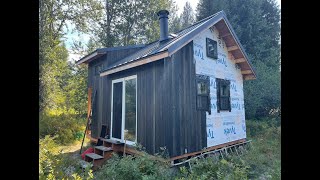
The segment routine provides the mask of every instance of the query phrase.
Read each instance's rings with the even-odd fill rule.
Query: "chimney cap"
[[[159,16],[164,15],[169,15],[169,11],[167,10],[161,10],[157,12],[158,17]]]

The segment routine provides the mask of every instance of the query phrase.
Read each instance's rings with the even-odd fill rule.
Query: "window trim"
[[[210,89],[210,77],[206,75],[202,75],[196,74],[196,109],[200,111],[207,111],[210,115],[211,113],[211,106]],[[204,82],[207,86],[207,91],[206,89],[207,93],[205,94],[199,94],[198,89],[198,84],[202,82]],[[206,97],[207,103],[207,107],[203,108],[198,106],[199,97]]]
[[[217,93],[217,112],[220,113],[220,111],[227,111],[231,112],[231,95],[230,90],[231,92],[230,87],[231,81],[226,79],[224,79],[216,78],[216,85],[217,89],[216,87]],[[221,90],[222,84],[224,85],[228,85],[227,86],[228,91],[229,89],[228,94],[229,95],[221,97]],[[228,108],[225,108],[221,109],[221,98],[228,98],[228,106],[229,104]]]
[[[138,93],[137,95],[138,83],[137,85],[138,81],[137,75],[133,75],[129,76],[112,80],[111,84],[111,113],[110,132],[110,139],[119,140],[120,142],[124,142],[124,138],[125,122],[125,81],[128,80],[135,79],[136,81],[136,132],[135,136],[136,138],[134,142],[129,140],[126,140],[126,144],[134,146],[136,144],[137,144],[138,137],[136,136],[138,135],[137,130],[138,123],[137,114],[138,109],[137,104],[137,100]],[[112,135],[112,130],[113,106],[113,83],[123,82],[122,93],[122,117],[121,121],[122,125],[121,132],[121,139],[113,138]]]
[[[218,54],[217,45],[217,41],[214,40],[209,38],[206,38],[206,53],[207,57],[211,58],[215,60],[218,59]],[[214,47],[214,53],[213,55],[209,54],[209,44],[210,44],[212,43]]]

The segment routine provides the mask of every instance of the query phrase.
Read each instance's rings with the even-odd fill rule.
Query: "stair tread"
[[[99,146],[95,146],[95,149],[98,149],[102,151],[112,151],[112,148],[111,147]]]
[[[109,143],[116,144],[124,144],[124,143],[119,141],[110,139],[100,138],[101,140]]]
[[[103,159],[103,156],[93,153],[89,153],[85,155],[95,160],[99,159]]]

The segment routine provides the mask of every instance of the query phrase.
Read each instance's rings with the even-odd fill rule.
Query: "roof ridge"
[[[103,50],[101,51],[112,50],[120,50],[130,48],[139,47],[143,47],[147,45],[145,44],[132,44],[130,45],[120,46],[106,47],[95,49],[99,51]]]
[[[176,32],[173,33],[176,34],[184,30],[196,25],[211,18],[212,17],[213,17],[220,13],[224,13],[223,9],[222,11],[220,11],[207,17],[196,22],[191,25],[188,26]]]
[[[178,36],[171,39],[170,40],[170,41],[163,43],[163,44],[159,42],[159,40],[152,42],[148,44],[143,48],[132,54],[110,65],[110,67],[104,70],[115,68],[114,67],[125,64],[125,63],[129,63],[136,60],[153,54],[157,52],[161,52],[165,50],[166,47],[170,46],[170,44],[175,43],[176,40],[189,33],[195,29],[203,23],[220,14],[224,12],[222,11],[220,11],[207,17],[177,32],[177,34]]]

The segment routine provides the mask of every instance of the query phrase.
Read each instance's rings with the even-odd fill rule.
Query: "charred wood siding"
[[[205,123],[206,115],[204,111],[197,111],[196,106],[196,87],[195,64],[193,57],[193,42],[191,42],[170,57],[151,63],[99,78],[95,77],[89,82],[93,82],[93,90],[98,89],[97,104],[97,118],[93,124],[92,129],[92,136],[97,137],[100,132],[101,125],[106,124],[110,129],[111,115],[111,85],[113,80],[133,75],[137,75],[137,133],[138,142],[145,148],[147,152],[153,154],[159,152],[161,147],[166,147],[169,153],[170,157],[182,155],[187,151],[187,153],[198,151],[206,146],[206,125]],[[107,66],[107,61],[113,57],[110,52],[107,58],[103,56],[106,60],[96,60],[95,64],[89,69],[89,74],[94,76],[94,65],[104,62]]]
[[[159,110],[162,105],[161,99],[164,91],[160,84],[161,80],[163,76],[163,69],[164,59],[159,61],[142,66],[117,73],[106,76],[103,77],[104,87],[108,87],[104,95],[107,103],[106,108],[102,112],[107,117],[105,122],[109,127],[111,123],[111,86],[112,80],[134,75],[137,75],[137,139],[140,144],[145,147],[147,152],[153,154],[157,152],[159,148],[156,148],[160,145],[164,146],[164,138],[159,136],[163,136],[163,130],[165,129],[161,118],[163,114]]]
[[[163,119],[166,125],[165,141],[171,157],[181,155],[187,153],[198,151],[206,146],[206,115],[204,111],[196,111],[196,87],[195,64],[193,58],[193,42],[190,43],[171,56],[173,57],[165,59],[164,68],[165,83],[166,89],[164,93],[166,97],[163,106],[164,109],[163,114]]]
[[[91,126],[92,137],[97,138],[100,134],[101,129],[101,125],[106,123],[106,115],[103,113],[107,107],[107,100],[108,100],[105,94],[109,92],[107,87],[108,83],[103,80],[99,75],[95,73],[95,70],[96,66],[102,65],[104,69],[111,65],[115,62],[141,49],[141,47],[136,48],[120,50],[119,50],[107,52],[107,54],[94,61],[90,63],[89,62],[88,73],[88,87],[92,87],[92,90],[93,94],[96,90],[97,92],[95,100],[95,101],[92,107],[92,113],[93,117],[92,121]],[[109,128],[111,127],[107,127],[107,129]],[[110,95],[111,97],[111,92]]]

